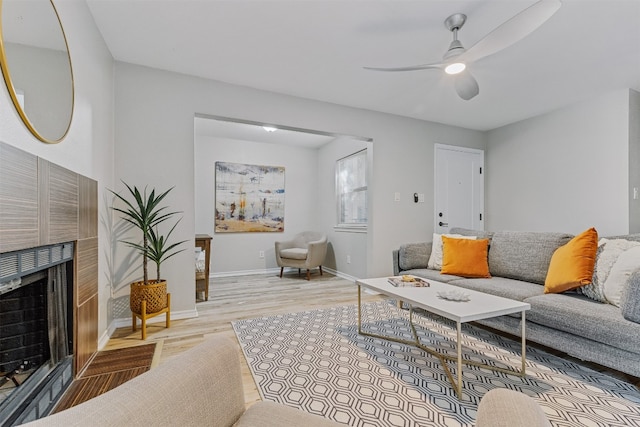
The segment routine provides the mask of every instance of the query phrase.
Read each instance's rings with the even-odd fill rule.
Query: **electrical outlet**
[[[347,255],[347,264],[350,264],[351,263],[351,259],[350,255]]]
[[[264,258],[265,256],[265,255],[264,251],[259,251],[259,258]]]

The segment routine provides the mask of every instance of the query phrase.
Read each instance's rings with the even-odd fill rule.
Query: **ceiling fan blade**
[[[539,27],[558,11],[561,5],[560,0],[541,0],[521,12],[499,26],[465,52],[458,57],[459,61],[471,62],[493,54],[521,40]]]
[[[394,72],[399,71],[414,71],[428,69],[442,69],[444,65],[442,64],[425,64],[421,65],[402,67],[388,68],[368,67],[362,67],[367,70],[380,71]]]
[[[476,79],[466,70],[462,72],[453,76],[454,78],[454,84],[456,91],[460,97],[464,100],[469,100],[479,94],[479,87]]]

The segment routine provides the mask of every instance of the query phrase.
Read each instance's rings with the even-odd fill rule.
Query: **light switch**
[[[425,194],[423,193],[419,193],[418,195],[418,199],[420,203],[424,203],[425,201]]]
[[[395,202],[399,202],[400,200],[400,194],[399,192],[395,192],[394,196],[394,200]]]
[[[638,199],[638,187],[634,187],[633,190],[633,199],[636,200]]]

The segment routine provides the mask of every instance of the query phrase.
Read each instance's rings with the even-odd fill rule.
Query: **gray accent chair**
[[[277,264],[280,268],[280,277],[282,278],[283,272],[285,267],[297,268],[300,274],[300,269],[306,269],[306,279],[310,281],[310,269],[318,267],[322,276],[322,265],[325,260],[328,242],[325,234],[319,232],[305,231],[294,236],[291,241],[275,241],[275,253]]]

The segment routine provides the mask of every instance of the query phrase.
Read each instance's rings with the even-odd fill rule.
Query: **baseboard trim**
[[[126,327],[130,328],[132,323],[131,316],[124,318],[117,318],[112,321],[107,329],[100,338],[98,344],[98,350],[104,348],[115,331],[117,329]],[[198,317],[197,308],[192,310],[172,311],[171,314],[171,320],[176,320],[194,318]],[[165,316],[161,315],[147,320],[147,323],[165,323]]]
[[[275,274],[279,275],[280,271],[280,268],[268,268],[270,269],[252,270],[247,270],[226,272],[210,273],[209,278],[220,278],[236,276],[244,276],[266,274]],[[338,277],[355,282],[358,278],[336,270],[323,266],[323,271],[330,273]],[[294,271],[298,268],[293,268],[285,267],[285,271]]]
[[[279,268],[271,268],[269,269],[251,270],[247,270],[226,272],[210,273],[208,278],[219,278],[237,276],[245,276],[252,275],[269,274],[273,273],[278,275],[280,270]]]

